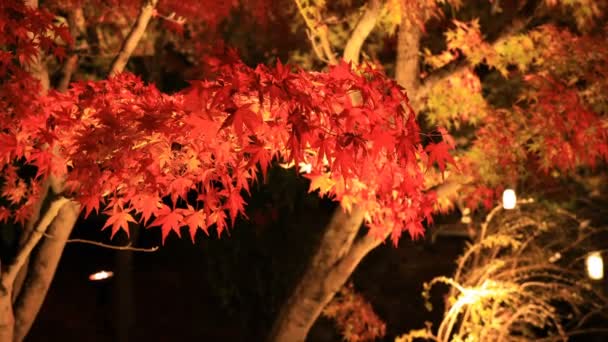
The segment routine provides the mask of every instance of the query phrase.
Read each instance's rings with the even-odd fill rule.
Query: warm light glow
[[[511,189],[505,189],[503,193],[502,199],[503,203],[503,208],[508,210],[513,209],[516,207],[516,203],[517,199],[515,191]]]
[[[113,277],[114,273],[111,271],[101,271],[94,273],[89,276],[89,280],[94,281],[104,280],[109,278]]]
[[[299,165],[300,169],[299,170],[300,173],[308,173],[312,172],[312,165],[309,163],[300,162]]]
[[[586,263],[587,273],[590,279],[599,280],[603,279],[604,275],[604,271],[603,258],[599,252],[593,252],[588,255],[586,259]]]

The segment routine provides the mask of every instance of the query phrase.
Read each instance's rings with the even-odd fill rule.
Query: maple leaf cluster
[[[0,79],[4,80],[10,77],[19,78],[28,78],[27,73],[23,70],[23,66],[30,64],[35,60],[40,52],[50,53],[61,57],[65,55],[64,46],[57,41],[61,41],[65,44],[70,44],[72,40],[67,26],[54,24],[54,15],[47,10],[30,8],[21,1],[3,1],[0,5],[0,46],[7,47],[0,50]]]
[[[423,233],[422,222],[432,211],[433,195],[423,192],[424,163],[444,165],[449,156],[443,142],[423,148],[419,138],[419,130],[403,90],[381,73],[368,66],[355,71],[345,62],[322,74],[292,69],[279,63],[273,68],[262,66],[253,69],[233,60],[222,68],[215,81],[193,81],[190,87],[175,95],[163,94],[152,85],[146,85],[135,76],[126,73],[104,81],[75,82],[67,93],[50,92],[47,96],[28,97],[15,88],[9,109],[2,112],[0,162],[6,175],[3,195],[10,200],[9,212],[11,218],[21,222],[25,221],[45,179],[51,175],[65,179],[65,193],[81,203],[86,216],[95,211],[102,211],[110,217],[104,227],[111,227],[113,235],[121,229],[128,233],[128,223],[138,221],[148,226],[161,226],[163,241],[171,231],[179,234],[181,227],[188,226],[191,236],[214,225],[219,234],[240,215],[244,214],[245,196],[260,170],[264,178],[272,160],[292,165],[306,165],[306,177],[311,180],[311,189],[335,199],[348,211],[356,206],[366,211],[366,219],[371,232],[380,236],[390,231],[395,242],[405,229],[414,237]],[[16,165],[36,167],[36,177],[27,179],[19,176]]]
[[[352,283],[342,287],[339,292],[323,310],[323,315],[334,320],[344,339],[349,342],[370,341],[384,337],[386,333],[386,324],[378,316],[374,311],[372,305],[360,294],[354,290]]]

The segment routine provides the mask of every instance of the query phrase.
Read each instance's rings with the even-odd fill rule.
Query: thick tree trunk
[[[362,223],[364,213],[356,208],[349,214],[338,208],[330,222],[307,269],[280,312],[269,337],[270,342],[300,342],[305,340],[309,330],[327,304],[344,284],[362,259],[383,241],[367,235],[361,238],[355,239]],[[399,31],[397,52],[396,81],[411,93],[415,91],[419,84],[419,63],[420,29],[403,23]],[[362,43],[373,28],[380,8],[378,2],[371,1],[366,12],[361,19],[345,49],[345,60],[357,62]]]
[[[420,39],[421,33],[418,27],[409,23],[404,19],[401,24],[398,31],[397,52],[395,75],[396,81],[410,94],[414,94],[419,86],[419,63]],[[418,103],[411,103],[417,110]],[[411,100],[415,99],[415,96],[410,96]]]
[[[300,342],[305,340],[308,332],[321,313],[323,309],[348,279],[362,259],[383,240],[366,235],[361,238],[355,239],[363,222],[364,212],[355,208],[349,213],[345,213],[341,208],[337,208],[306,270],[287,301],[282,307],[270,333],[269,341],[276,342]],[[367,9],[358,22],[344,50],[344,59],[348,62],[358,63],[362,45],[376,24],[382,5],[379,0],[370,0],[367,5]],[[352,101],[357,102],[356,95]],[[417,58],[418,52],[413,55]]]
[[[51,176],[45,185],[43,195],[22,233],[16,257],[9,265],[0,265],[0,342],[21,342],[29,331],[41,307],[54,275],[67,240],[76,222],[80,209],[78,204],[63,198],[46,207],[47,202],[62,191],[62,181]],[[111,76],[122,71],[131,53],[143,34],[150,19],[157,0],[148,0],[143,5],[139,15],[111,68]],[[28,71],[41,82],[41,95],[48,91],[50,84],[47,69],[40,54],[28,67]],[[38,0],[27,0],[26,4],[34,9],[38,7]],[[62,80],[69,83],[70,69]],[[76,59],[66,68],[75,69]],[[62,84],[60,90],[65,90],[67,84]],[[47,237],[42,239],[43,234]]]
[[[316,252],[311,259],[309,265],[286,304],[282,308],[270,335],[270,340],[278,342],[295,342],[304,341],[310,328],[321,312],[323,308],[331,299],[335,293],[344,283],[350,275],[350,271],[342,274],[336,274],[336,267],[348,253],[360,227],[363,219],[363,212],[354,208],[351,213],[346,213],[339,207],[335,212],[321,239]]]
[[[328,226],[308,267],[294,291],[281,310],[270,335],[269,340],[275,342],[297,342],[304,341],[310,329],[324,308],[338,291],[345,283],[361,260],[372,250],[385,240],[387,235],[382,238],[377,238],[367,234],[357,238],[364,213],[356,208],[350,213],[346,213],[339,207],[335,212]]]
[[[12,341],[13,337],[14,323],[14,318],[11,299],[12,295],[12,288],[9,286],[5,286],[0,282],[0,341]]]
[[[67,202],[60,210],[47,231],[48,237],[43,240],[40,244],[37,251],[33,253],[28,269],[28,273],[26,277],[21,291],[15,302],[15,325],[13,342],[18,342],[22,341],[30,329],[41,307],[49,288],[67,240],[78,218],[79,208],[74,202]]]

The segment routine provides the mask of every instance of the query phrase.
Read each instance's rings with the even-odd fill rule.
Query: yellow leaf
[[[335,181],[331,179],[331,177],[327,174],[321,174],[310,177],[311,181],[309,192],[312,192],[318,189],[322,195],[326,193],[335,185]]]

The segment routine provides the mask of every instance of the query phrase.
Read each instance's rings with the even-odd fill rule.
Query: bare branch
[[[138,252],[156,252],[160,247],[156,246],[149,248],[144,248],[132,247],[130,242],[126,245],[122,246],[112,245],[90,240],[84,239],[69,239],[65,242],[70,243],[80,243],[94,245],[99,247],[117,250],[122,250]],[[45,238],[55,239],[56,237],[52,235],[44,233]]]
[[[306,32],[309,39],[314,52],[317,57],[320,60],[325,63],[330,64],[330,61],[326,58],[324,53],[322,49],[319,45],[313,32],[309,29]]]
[[[336,64],[337,60],[331,48],[331,45],[328,38],[328,29],[326,23],[325,25],[318,11],[310,12],[305,8],[300,0],[294,0],[302,17],[308,29],[307,33],[308,37],[311,42],[314,51],[318,58],[322,61],[329,64]]]
[[[158,0],[146,0],[142,6],[139,14],[135,22],[126,38],[123,42],[120,51],[112,63],[111,70],[110,68],[109,76],[113,76],[123,71],[132,53],[136,47],[144,33],[151,18]]]
[[[359,64],[359,58],[362,46],[365,40],[369,35],[375,26],[382,6],[381,1],[377,0],[370,0],[364,13],[357,24],[350,37],[344,49],[343,58],[348,62],[352,61],[355,64]]]

